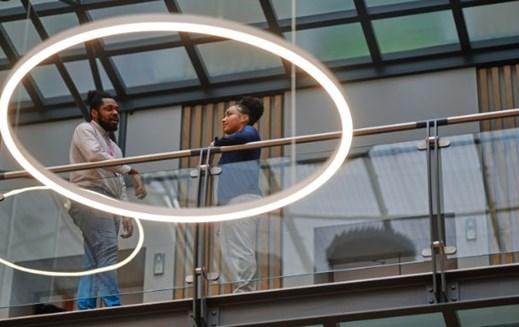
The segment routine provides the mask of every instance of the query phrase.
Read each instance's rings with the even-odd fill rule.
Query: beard
[[[109,120],[99,120],[99,124],[105,131],[110,132],[115,132],[118,128],[118,123],[114,124]]]

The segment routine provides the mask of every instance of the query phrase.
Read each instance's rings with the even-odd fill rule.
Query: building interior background
[[[257,236],[257,291],[246,295],[260,298],[276,291],[307,290],[322,286],[377,282],[394,278],[394,286],[410,277],[441,281],[450,273],[478,274],[485,270],[497,275],[486,282],[499,284],[502,271],[519,278],[519,148],[518,117],[514,116],[438,127],[439,147],[427,150],[426,138],[434,128],[417,128],[354,136],[352,149],[340,170],[324,186],[298,202],[267,214],[259,222]],[[4,81],[18,60],[41,41],[77,25],[117,16],[148,13],[204,15],[247,24],[295,43],[324,63],[341,83],[349,104],[355,129],[411,122],[437,122],[449,117],[502,111],[519,107],[519,1],[498,0],[12,0],[0,2],[0,81]],[[247,94],[261,98],[266,111],[257,126],[263,140],[338,131],[340,127],[334,104],[317,83],[286,61],[254,47],[205,35],[185,33],[138,33],[90,41],[66,50],[36,67],[20,84],[10,106],[11,120],[18,139],[38,161],[48,167],[69,164],[68,152],[73,129],[89,115],[84,99],[89,89],[105,90],[117,96],[121,109],[120,125],[115,137],[126,157],[206,147],[222,132],[220,124],[225,108]],[[49,190],[26,191],[0,201],[0,257],[26,267],[55,271],[81,271],[82,235],[68,215],[68,200]],[[193,297],[192,276],[195,246],[194,225],[144,221],[144,246],[130,263],[118,270],[123,306],[186,301]],[[423,287],[423,313],[404,312],[340,317],[333,321],[277,324],[281,326],[508,326],[519,323],[519,288],[511,287],[489,295],[481,291],[470,300],[510,297],[508,301],[463,308],[463,292],[430,297]],[[25,273],[1,265],[0,270],[0,325],[14,318],[37,317],[45,313],[75,314],[76,277],[49,277]],[[266,197],[304,181],[332,155],[338,140],[262,148],[260,184]],[[197,179],[192,173],[199,165],[199,156],[137,164],[149,191],[145,201],[130,197],[130,201],[171,208],[197,207]],[[202,225],[203,255],[206,269],[219,277],[204,283],[205,297],[241,298],[233,292],[225,258],[219,250],[217,223]],[[0,194],[41,184],[30,178],[0,179]],[[0,142],[0,173],[22,169]],[[119,258],[125,258],[135,248],[139,235],[120,241]],[[214,188],[219,176],[211,176],[204,205],[214,207]],[[345,314],[372,309],[368,306],[352,309],[345,305],[335,312]],[[436,254],[432,244],[440,234],[442,250]],[[304,319],[307,314],[288,310],[288,316]],[[409,307],[387,302],[378,309]],[[268,314],[255,322],[283,320]],[[251,320],[236,318],[233,325],[244,326]],[[330,315],[317,308],[311,315]]]

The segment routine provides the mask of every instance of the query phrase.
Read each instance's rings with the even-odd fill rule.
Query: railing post
[[[440,140],[438,130],[439,120],[430,120],[426,122],[426,137],[425,141],[428,181],[428,199],[430,226],[430,251],[432,263],[432,292],[434,297],[433,302],[439,303],[448,301],[445,271],[445,263],[447,256],[452,251],[446,245],[444,216],[442,213],[442,204],[441,151]]]
[[[205,290],[208,289],[208,284],[209,279],[204,260],[205,256],[205,243],[206,223],[196,223],[195,228],[193,254],[193,303],[192,308],[193,320],[193,327],[206,327],[208,319],[206,300],[206,294]],[[196,202],[197,208],[206,206],[208,202],[209,180],[209,176],[211,173],[211,166],[212,158],[211,147],[201,149],[198,170],[197,200]]]

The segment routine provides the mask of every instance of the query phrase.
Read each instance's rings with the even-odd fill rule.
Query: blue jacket
[[[219,162],[222,169],[222,173],[219,178],[217,191],[218,197],[218,204],[223,205],[227,203],[233,198],[243,194],[253,194],[262,195],[259,186],[259,172],[260,168],[258,160],[259,160],[261,151],[260,149],[252,149],[250,150],[245,150],[223,153]],[[260,140],[259,132],[253,127],[248,125],[239,131],[221,138],[215,138],[214,146],[223,146],[243,144]]]

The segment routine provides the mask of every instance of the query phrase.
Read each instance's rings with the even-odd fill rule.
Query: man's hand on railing
[[[121,235],[122,238],[128,238],[132,236],[133,234],[133,224],[131,218],[126,217],[122,217],[122,223],[123,231]]]
[[[147,193],[146,192],[145,186],[141,176],[138,171],[132,168],[129,173],[129,174],[132,178],[132,180],[135,196],[140,199],[141,199],[145,198]]]

